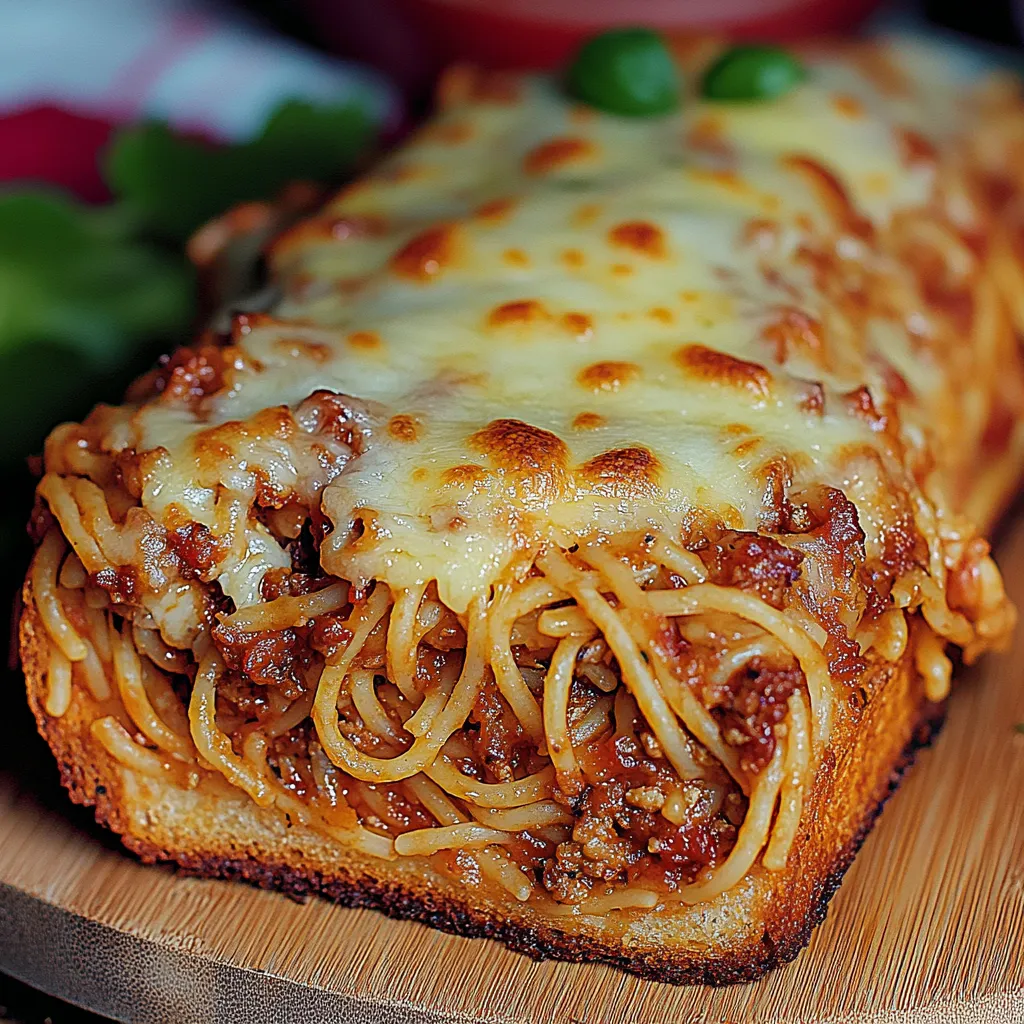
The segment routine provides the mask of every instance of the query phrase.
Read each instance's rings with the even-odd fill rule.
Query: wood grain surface
[[[865,846],[821,927],[797,962],[755,984],[717,990],[648,983],[606,967],[535,962],[484,940],[467,940],[314,899],[303,905],[243,885],[177,877],[170,869],[141,867],[55,791],[53,762],[35,741],[4,749],[0,768],[0,969],[48,991],[117,1019],[164,1024],[293,1022],[402,1024],[477,1021],[507,1024],[1017,1024],[1024,1021],[1024,735],[1014,727],[1024,721],[1024,628],[1011,651],[963,674],[938,745],[922,755]],[[1024,521],[999,545],[1009,589],[1024,606]],[[29,736],[28,715],[15,714],[8,728],[13,735]]]

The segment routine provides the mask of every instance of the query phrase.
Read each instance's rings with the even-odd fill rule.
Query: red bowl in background
[[[497,67],[548,67],[562,63],[589,34],[618,25],[647,25],[672,34],[723,33],[737,38],[790,39],[801,36],[845,31],[855,26],[879,5],[880,0],[371,0],[303,0],[326,45],[375,64],[408,88],[422,86],[439,66],[454,59],[466,58]]]

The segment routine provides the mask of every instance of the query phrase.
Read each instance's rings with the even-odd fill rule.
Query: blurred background
[[[117,401],[130,380],[207,318],[217,297],[254,288],[261,246],[409,129],[427,108],[437,70],[458,58],[501,67],[558,67],[589,34],[614,25],[646,24],[676,35],[707,33],[781,41],[893,27],[948,36],[987,59],[1021,65],[1024,0],[924,0],[896,3],[877,0],[235,0],[0,0],[0,438],[0,464],[7,498],[0,506],[0,598],[8,604],[29,556],[25,531],[37,454],[47,431],[61,419],[80,417],[98,400]],[[68,1023],[95,1019],[0,976],[0,1021]],[[32,739],[32,720],[25,709],[14,733]],[[52,758],[41,758],[39,770],[57,785]],[[14,664],[1,685],[22,686]],[[0,758],[32,757],[34,748]]]

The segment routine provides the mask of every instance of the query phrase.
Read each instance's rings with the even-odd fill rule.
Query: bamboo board
[[[793,964],[755,984],[717,990],[648,983],[606,967],[533,962],[488,941],[460,939],[369,911],[346,910],[315,899],[303,905],[242,885],[177,877],[170,869],[141,867],[55,791],[53,763],[38,742],[2,752],[0,774],[0,969],[73,1002],[122,1020],[161,1024],[336,1024],[432,1024],[485,1021],[489,1024],[988,1024],[1024,1023],[1024,736],[1013,727],[1024,720],[1024,629],[1019,630],[1013,651],[965,675],[951,703],[949,721],[935,748],[924,753],[872,834],[809,947]],[[1014,599],[1024,608],[1024,524],[1019,522],[1002,546],[1002,563]],[[27,711],[12,721],[4,735],[30,735]]]

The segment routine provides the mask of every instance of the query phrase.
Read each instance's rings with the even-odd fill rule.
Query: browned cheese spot
[[[752,218],[744,226],[741,236],[742,243],[763,251],[772,249],[777,244],[780,226],[778,222],[765,218]]]
[[[291,438],[295,433],[297,428],[293,415],[287,406],[281,405],[266,408],[258,412],[248,420],[245,429],[248,434],[260,437],[273,437],[284,440]]]
[[[593,335],[594,327],[592,319],[589,315],[578,312],[566,312],[561,317],[561,326],[578,341],[586,341]]]
[[[708,153],[722,159],[730,160],[735,158],[735,148],[728,140],[725,133],[725,127],[721,117],[714,115],[705,115],[697,120],[691,128],[686,138],[686,144],[691,148]]]
[[[610,268],[611,273],[616,276],[629,276],[634,272],[634,268],[627,264],[613,264]]]
[[[531,299],[524,299],[504,303],[494,308],[488,316],[487,323],[489,327],[518,326],[524,326],[549,321],[551,316],[547,309],[539,300]]]
[[[677,349],[675,357],[678,364],[690,378],[746,392],[759,400],[766,400],[771,394],[772,377],[768,370],[759,364],[746,361],[699,344],[690,344]]]
[[[754,452],[762,443],[763,438],[757,437],[752,437],[738,443],[732,450],[732,453],[738,457],[744,457]]]
[[[456,255],[456,229],[450,225],[440,225],[429,229],[416,236],[404,245],[391,259],[391,266],[394,272],[405,278],[423,283],[429,282],[454,263]]]
[[[762,338],[774,347],[774,359],[783,365],[791,355],[803,355],[820,362],[824,355],[824,328],[820,321],[794,307],[782,307],[775,319],[765,326],[762,331]]]
[[[231,421],[216,427],[196,433],[193,440],[193,452],[196,462],[203,474],[216,474],[221,463],[233,457],[234,451],[231,442],[235,440],[236,431],[242,426],[238,421]]]
[[[876,366],[882,378],[886,393],[893,399],[902,402],[914,399],[914,392],[907,380],[888,359],[881,355],[875,355],[870,361]]]
[[[406,414],[397,414],[390,419],[387,426],[389,435],[396,440],[407,442],[415,442],[419,436],[420,421],[416,417]]]
[[[579,431],[586,431],[598,429],[606,425],[607,421],[605,417],[597,413],[591,412],[582,412],[575,417],[572,424],[573,429]]]
[[[339,215],[326,213],[318,216],[305,219],[278,235],[271,245],[269,251],[272,262],[278,260],[297,248],[309,244],[337,243],[366,238],[380,237],[388,231],[387,221],[382,216],[369,214],[357,215],[353,214]]]
[[[603,392],[616,392],[626,385],[640,376],[640,368],[635,364],[627,362],[611,361],[602,361],[586,367],[577,374],[577,382],[583,387],[596,393]]]
[[[524,159],[524,168],[527,174],[540,175],[550,173],[566,166],[586,160],[596,152],[594,145],[586,139],[571,137],[562,137],[548,140],[531,150]]]
[[[574,213],[571,219],[573,226],[578,227],[586,227],[593,223],[600,214],[601,208],[598,204],[592,203],[586,203],[578,207]]]
[[[863,385],[841,396],[843,403],[850,414],[868,424],[873,430],[878,431],[884,430],[887,423],[886,416],[878,411],[871,394],[867,386]]]
[[[709,183],[735,195],[749,197],[758,195],[750,183],[733,169],[722,168],[712,169],[695,168],[690,171],[690,175],[698,181]]]
[[[488,457],[493,468],[507,479],[518,496],[530,500],[553,500],[563,492],[567,479],[569,452],[564,442],[551,432],[516,419],[502,418],[493,421],[469,438],[470,446]]]
[[[654,307],[648,311],[648,317],[665,325],[669,325],[673,323],[675,319],[674,315],[671,310],[665,307]]]
[[[808,156],[796,154],[783,158],[782,164],[786,168],[797,173],[813,190],[819,201],[829,214],[840,231],[865,239],[873,238],[874,228],[871,222],[857,211],[847,190],[838,177],[820,162]]]
[[[503,258],[505,262],[512,266],[521,267],[525,268],[531,264],[528,256],[522,249],[514,248],[509,248],[503,254]]]
[[[814,414],[819,416],[823,414],[825,406],[825,389],[820,381],[801,381],[802,393],[798,400],[798,408],[805,413]]]
[[[355,348],[366,350],[371,350],[378,349],[382,346],[382,342],[378,334],[372,331],[357,331],[349,334],[347,340],[349,345]]]
[[[791,460],[785,455],[771,457],[758,469],[755,475],[762,487],[762,506],[759,517],[762,529],[772,532],[781,530],[787,495],[792,485],[794,470]]]
[[[922,134],[913,129],[905,128],[897,130],[897,141],[903,161],[907,166],[932,165],[938,161],[938,152],[936,146]]]
[[[298,359],[305,359],[318,363],[326,362],[330,358],[331,350],[329,346],[323,343],[307,341],[303,339],[294,338],[292,339],[279,339],[273,343],[273,348],[280,354]]]
[[[441,485],[446,487],[476,489],[486,478],[487,474],[483,467],[474,463],[465,463],[450,467],[441,474]]]
[[[864,107],[860,100],[851,95],[839,93],[835,95],[832,100],[832,106],[841,115],[851,119],[859,119],[864,117],[865,113]]]
[[[346,541],[346,549],[351,551],[370,550],[379,543],[382,538],[389,536],[387,528],[381,524],[379,514],[376,510],[365,507],[353,508],[351,523],[351,528]],[[365,591],[356,590],[350,600],[361,599],[365,596]]]
[[[580,475],[588,482],[595,493],[609,497],[635,499],[653,497],[659,493],[659,481],[662,467],[658,459],[649,449],[639,446],[631,446],[605,452],[591,459],[580,468]]]
[[[579,269],[584,265],[585,261],[584,253],[578,249],[567,249],[562,252],[561,259],[566,266],[571,269]]]
[[[498,223],[506,220],[516,206],[516,200],[507,197],[494,199],[483,203],[476,210],[474,214],[475,218],[490,223]]]
[[[653,259],[663,259],[668,252],[663,231],[657,226],[645,221],[631,221],[619,224],[609,231],[609,242],[614,246],[624,248]]]

